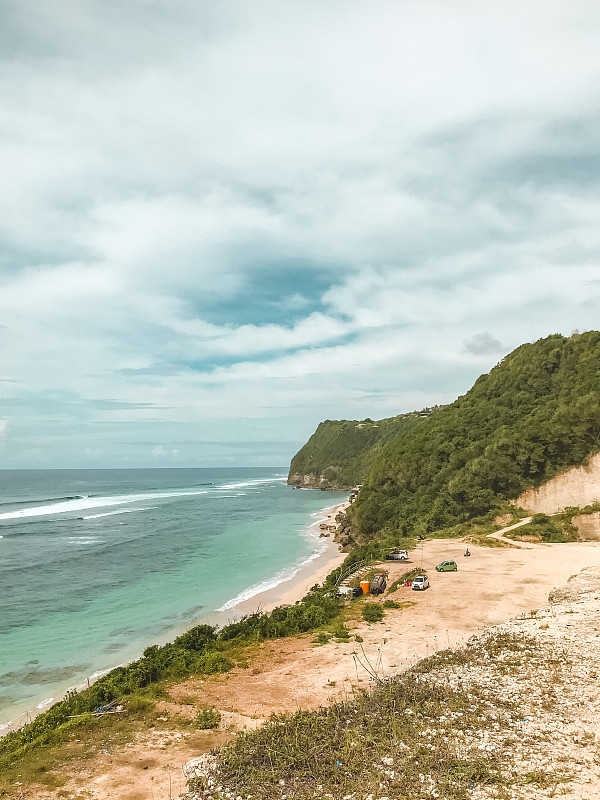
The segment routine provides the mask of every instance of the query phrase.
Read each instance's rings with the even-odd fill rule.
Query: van
[[[382,594],[387,586],[385,574],[379,573],[372,576],[369,583],[369,590],[371,594],[375,595]]]

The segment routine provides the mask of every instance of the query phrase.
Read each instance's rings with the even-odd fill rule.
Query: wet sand
[[[248,614],[258,610],[269,611],[280,605],[291,605],[305,596],[312,586],[318,583],[322,583],[329,573],[341,565],[348,553],[341,553],[332,533],[322,540],[327,543],[324,552],[300,569],[293,578],[274,587],[266,590],[236,605],[233,609],[244,614]],[[329,509],[326,518],[314,523],[317,527],[322,522],[328,525],[335,525],[335,516],[349,506],[349,502],[344,502]]]

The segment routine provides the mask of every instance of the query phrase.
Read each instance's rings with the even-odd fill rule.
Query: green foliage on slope
[[[375,422],[369,419],[361,420],[328,420],[319,424],[315,432],[292,460],[289,474],[288,483],[305,486],[303,476],[310,476],[310,487],[349,489],[361,483],[370,466],[375,455],[391,440],[404,435],[415,428],[429,414],[427,410],[379,420]]]
[[[468,393],[431,416],[407,435],[394,439],[375,457],[362,489],[350,512],[354,534],[360,540],[368,539],[384,530],[400,534],[427,533],[495,513],[527,488],[538,485],[564,469],[584,463],[587,457],[600,449],[600,333],[592,331],[567,338],[557,334],[517,348],[489,373],[480,377]]]
[[[473,796],[473,787],[489,787],[489,796],[503,796],[502,788],[514,780],[509,770],[503,771],[499,749],[485,747],[492,724],[502,738],[511,732],[522,716],[506,702],[506,697],[487,686],[467,691],[460,682],[452,684],[447,673],[460,674],[471,665],[493,662],[503,666],[508,661],[514,669],[531,664],[534,640],[509,634],[495,634],[456,651],[442,651],[397,676],[382,679],[365,664],[376,686],[370,691],[358,691],[352,698],[309,712],[301,710],[292,715],[273,716],[265,726],[238,734],[228,745],[214,752],[209,781],[200,776],[189,781],[189,788],[200,796],[260,798],[264,800],[278,800],[283,796],[300,800],[378,797],[403,798],[444,798],[448,800],[466,800]]]
[[[234,665],[227,656],[231,649],[243,644],[305,633],[331,621],[341,612],[342,600],[329,594],[334,586],[329,580],[323,587],[313,587],[303,599],[292,606],[281,606],[268,613],[256,612],[219,630],[209,625],[201,624],[183,634],[170,643],[147,647],[140,658],[126,665],[115,668],[82,692],[70,691],[65,698],[34,719],[31,723],[0,738],[0,771],[40,746],[58,742],[75,727],[88,724],[97,708],[123,701],[129,711],[137,710],[140,704],[140,695],[151,695],[162,681],[176,681],[195,674],[217,674],[229,671]]]

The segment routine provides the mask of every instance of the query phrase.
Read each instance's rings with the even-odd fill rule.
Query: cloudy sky
[[[518,344],[547,335],[599,327],[600,253],[600,17],[597,0],[507,0],[482,3],[475,0],[311,0],[3,0],[0,9],[0,338],[0,467],[285,465],[322,418],[378,418],[453,400]]]

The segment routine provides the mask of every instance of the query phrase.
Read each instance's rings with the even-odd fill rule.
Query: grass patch
[[[507,536],[512,539],[517,540],[522,539],[530,541],[538,541],[546,543],[563,543],[577,541],[577,531],[572,524],[572,519],[575,514],[563,513],[550,517],[541,513],[533,515],[531,522],[519,528],[509,532]]]
[[[387,594],[390,594],[394,592],[406,582],[404,581],[415,579],[413,578],[422,573],[421,568],[415,567],[408,571],[402,575],[390,585],[387,591]]]
[[[372,623],[379,622],[383,619],[384,613],[382,606],[377,603],[366,603],[362,609],[362,617],[365,622]]]
[[[509,781],[502,773],[499,757],[495,752],[485,752],[480,745],[491,722],[508,726],[518,716],[507,704],[477,690],[453,686],[441,676],[440,667],[459,667],[465,663],[480,663],[483,654],[502,660],[518,652],[524,657],[532,644],[530,640],[505,635],[487,640],[479,646],[437,654],[406,673],[381,682],[371,692],[358,692],[351,701],[337,703],[317,711],[275,716],[261,729],[240,734],[233,742],[214,754],[212,778],[221,789],[210,788],[213,796],[249,796],[272,800],[285,794],[298,800],[328,796],[337,800],[349,794],[395,797],[442,797],[448,800],[467,800],[474,785],[500,785]],[[198,790],[209,788],[201,778],[191,782],[190,788]]]
[[[217,709],[211,708],[201,708],[197,713],[195,719],[195,725],[198,729],[205,730],[217,728],[221,720],[221,714]]]
[[[89,714],[70,721],[53,732],[53,736],[41,747],[25,748],[12,754],[12,758],[4,758],[0,772],[0,798],[6,794],[10,796],[10,790],[14,791],[14,783],[18,781],[24,785],[37,783],[53,791],[63,785],[65,781],[59,771],[60,767],[76,761],[80,761],[92,757],[103,750],[111,750],[133,741],[136,733],[150,725],[160,725],[153,710],[140,711],[110,716],[94,717]]]

